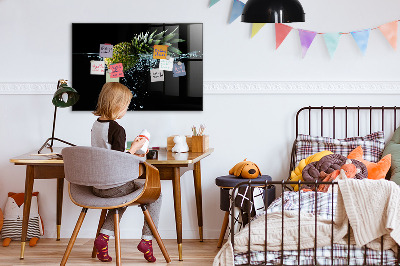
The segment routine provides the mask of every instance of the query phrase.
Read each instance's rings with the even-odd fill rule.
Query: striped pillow
[[[384,142],[384,135],[383,131],[378,131],[362,137],[354,137],[342,139],[335,139],[327,137],[322,137],[299,134],[296,140],[295,153],[295,160],[296,166],[303,159],[320,151],[327,150],[337,154],[340,154],[347,157],[350,152],[358,146],[361,146],[364,152],[364,159],[371,162],[378,162],[381,158],[385,143]]]

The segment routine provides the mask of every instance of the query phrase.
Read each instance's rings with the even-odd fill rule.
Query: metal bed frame
[[[349,113],[356,112],[357,118],[357,136],[360,136],[360,113],[369,112],[369,132],[372,133],[373,123],[373,114],[380,111],[381,113],[381,130],[385,131],[385,114],[388,111],[393,112],[393,132],[396,128],[397,112],[400,108],[396,107],[371,107],[373,106],[365,107],[338,107],[334,106],[330,107],[302,107],[296,114],[296,138],[299,134],[299,128],[301,119],[300,115],[304,111],[308,111],[308,134],[311,135],[312,127],[312,114],[313,109],[319,111],[320,119],[320,136],[324,136],[324,117],[327,114],[326,110],[330,110],[332,120],[333,138],[336,138],[336,122],[340,119],[336,119],[337,112],[344,112],[344,120],[341,121],[345,131],[345,137],[348,137]],[[289,185],[294,184],[299,185],[304,184],[311,185],[315,185],[315,192],[317,191],[319,185],[329,184],[332,185],[332,189],[339,184],[335,181],[329,182],[321,182],[317,181],[313,182],[295,181],[253,181],[251,180],[243,182],[234,187],[231,195],[235,195],[236,190],[240,187],[245,186],[249,186],[263,188],[265,192],[266,198],[268,198],[268,187],[272,185],[281,186],[282,194],[287,190],[291,190]],[[265,237],[264,260],[260,265],[272,265],[267,263],[267,234],[268,230],[267,207],[267,201],[265,201]],[[230,241],[234,249],[234,219],[235,215],[234,200],[232,196],[231,207],[231,224]],[[318,265],[316,252],[317,244],[317,215],[315,215],[315,231],[313,264],[307,265]],[[249,231],[249,241],[247,247],[247,265],[251,265],[251,251],[250,247],[251,239],[251,220],[250,218],[248,223]],[[334,208],[333,204],[334,194],[332,193],[332,217],[331,226],[332,230],[331,247],[331,256],[332,266],[334,261],[333,238],[333,230],[334,218],[333,214]],[[284,248],[284,219],[282,215],[282,236],[280,254],[280,265],[284,265],[283,262],[284,258],[283,254]],[[295,140],[291,155],[289,177],[291,171],[296,168],[295,161],[296,156],[295,151],[296,141]],[[349,224],[347,238],[347,265],[350,265],[350,226]],[[300,263],[300,256],[301,252],[300,245],[300,229],[298,234],[297,265],[305,265]],[[381,250],[380,265],[384,265],[383,256],[383,235],[381,238]],[[398,251],[395,265],[400,265],[400,246],[397,245]],[[364,261],[363,265],[367,265],[367,261],[366,246],[363,246],[364,252]],[[317,213],[317,201],[318,203],[317,193],[315,194],[315,213]],[[299,216],[298,225],[300,228],[300,203],[298,212]],[[284,212],[284,197],[282,197],[282,212]],[[301,202],[301,193],[299,189],[299,202]],[[250,188],[250,198],[252,198],[252,191]]]

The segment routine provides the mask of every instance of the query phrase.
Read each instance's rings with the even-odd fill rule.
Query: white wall
[[[379,31],[372,31],[367,55],[362,56],[350,34],[343,36],[334,59],[330,59],[321,36],[317,37],[305,59],[301,59],[301,50],[297,31],[292,32],[278,50],[274,51],[275,41],[273,25],[266,25],[253,39],[249,38],[251,31],[250,25],[236,21],[231,25],[227,24],[231,0],[222,0],[209,10],[207,0],[151,0],[141,1],[123,0],[111,2],[102,0],[71,1],[54,1],[0,0],[0,85],[6,83],[54,83],[60,78],[71,79],[71,22],[204,22],[204,80],[208,82],[219,81],[398,81],[399,52],[394,52]],[[226,174],[233,165],[244,158],[254,161],[260,166],[262,173],[271,175],[275,181],[285,177],[288,170],[290,147],[294,137],[294,114],[300,107],[311,105],[398,105],[399,96],[396,91],[392,95],[360,94],[289,94],[269,93],[248,95],[228,94],[219,95],[211,93],[204,95],[204,112],[130,112],[121,121],[131,140],[143,127],[152,132],[153,146],[165,146],[167,137],[175,133],[189,134],[192,124],[206,123],[211,145],[216,151],[202,162],[203,205],[205,238],[218,238],[223,215],[219,208],[219,191],[214,182],[215,177]],[[4,207],[8,191],[20,192],[24,190],[25,168],[8,163],[9,158],[37,149],[51,133],[52,114],[51,95],[26,94],[16,95],[11,93],[0,95],[0,207]],[[373,27],[398,19],[399,2],[386,0],[378,2],[372,0],[330,1],[302,0],[307,22],[292,26],[321,32],[358,30]],[[59,109],[56,133],[58,137],[79,145],[89,145],[91,124],[95,118],[88,112],[73,112],[68,109]],[[46,227],[46,237],[55,237],[56,180],[37,180],[33,189],[40,192],[40,211]],[[183,238],[197,238],[197,221],[192,176],[187,172],[182,178]],[[159,229],[163,238],[176,238],[171,183],[163,180],[162,187],[164,198]],[[142,220],[139,208],[130,208],[121,223],[123,238],[139,238]],[[80,209],[71,203],[65,190],[61,237],[70,237]],[[97,226],[99,212],[90,210],[79,237],[92,237]]]

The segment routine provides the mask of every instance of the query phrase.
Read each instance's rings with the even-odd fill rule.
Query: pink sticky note
[[[110,68],[112,72],[111,71],[110,76],[111,78],[124,77],[123,68],[123,67],[122,63],[116,63],[118,64],[114,64],[110,65]]]

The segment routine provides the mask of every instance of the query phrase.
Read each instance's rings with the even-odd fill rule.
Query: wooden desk
[[[187,170],[193,170],[194,185],[197,211],[200,241],[203,241],[203,224],[202,207],[201,174],[200,161],[212,153],[214,149],[210,149],[203,153],[189,153],[177,154],[161,149],[157,160],[147,160],[147,162],[158,168],[161,180],[171,180],[173,184],[173,190],[175,214],[179,260],[182,260],[182,222],[181,195],[180,178]],[[62,208],[64,179],[63,160],[54,156],[42,156],[36,155],[37,151],[32,152],[10,159],[10,162],[16,165],[26,165],[25,193],[22,230],[21,243],[21,253],[20,258],[23,259],[26,242],[26,239],[34,179],[44,179],[57,178],[57,240],[60,240],[60,235]],[[60,152],[62,148],[54,148],[54,152]],[[46,153],[51,151],[45,150],[41,153]]]

